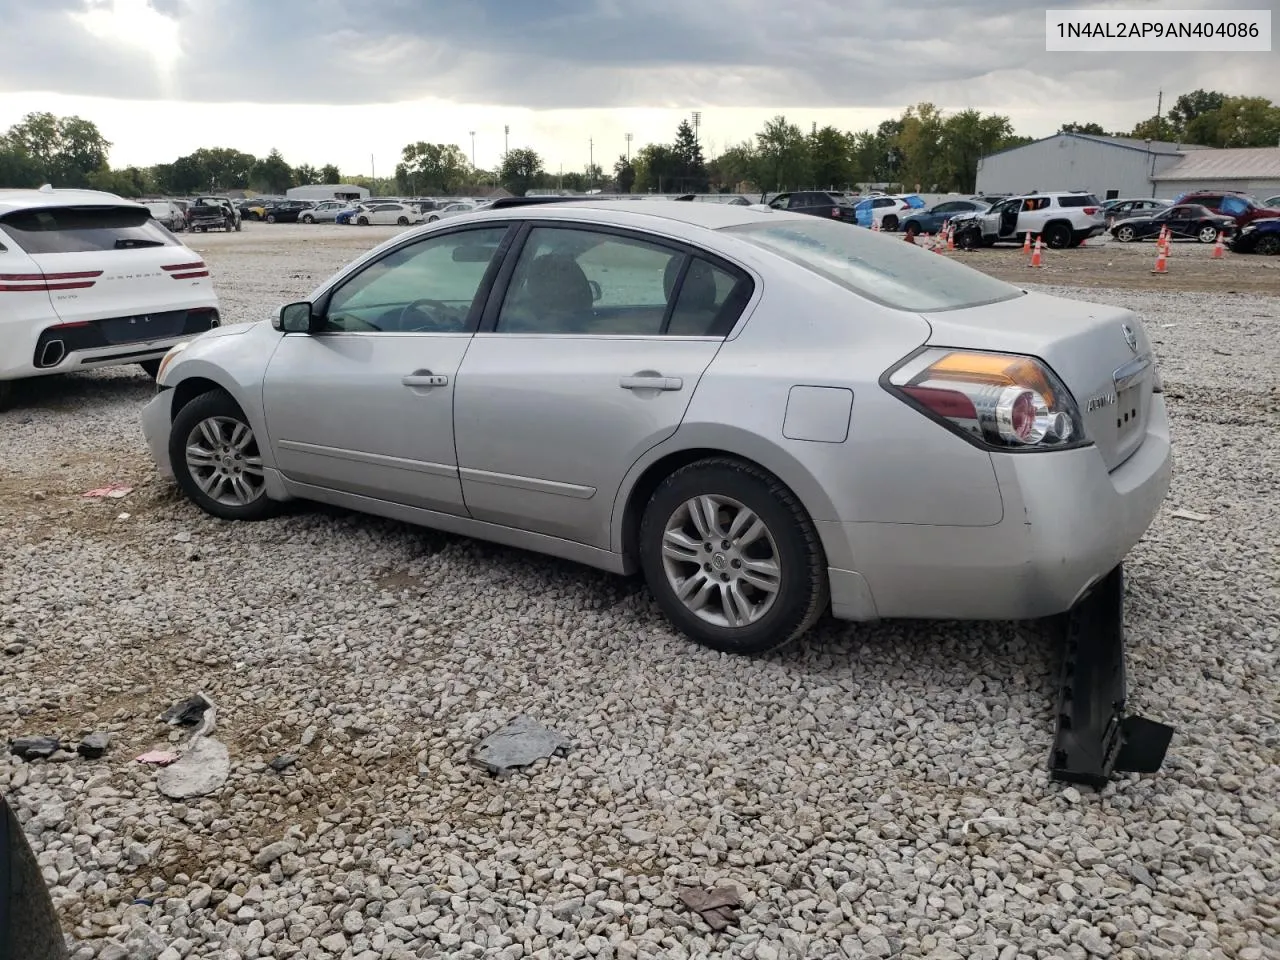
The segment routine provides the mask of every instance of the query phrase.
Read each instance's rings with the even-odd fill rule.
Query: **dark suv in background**
[[[784,210],[838,220],[852,224],[856,222],[854,207],[843,194],[821,191],[799,191],[779,194],[768,202],[768,206],[774,209]]]
[[[1240,192],[1210,191],[1194,191],[1177,197],[1174,203],[1179,205],[1192,204],[1203,206],[1214,213],[1234,218],[1238,230],[1257,220],[1280,217],[1280,209],[1263,206],[1251,197]]]

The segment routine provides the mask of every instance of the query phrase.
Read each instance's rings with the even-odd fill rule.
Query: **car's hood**
[[[216,327],[199,335],[196,339],[206,341],[226,337],[243,335],[266,321],[254,321],[256,322],[234,324]]]

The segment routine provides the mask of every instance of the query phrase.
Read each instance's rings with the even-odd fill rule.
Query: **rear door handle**
[[[646,390],[677,391],[682,389],[683,383],[682,378],[675,378],[652,376],[632,376],[621,378],[620,385],[623,389],[634,390]]]
[[[402,384],[408,387],[427,387],[446,386],[449,382],[448,376],[432,374],[428,369],[424,371],[418,371],[413,374],[405,376],[401,379]]]

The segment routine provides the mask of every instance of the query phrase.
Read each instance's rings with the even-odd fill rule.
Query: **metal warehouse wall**
[[[976,184],[978,193],[1023,193],[1037,190],[1041,192],[1080,189],[1094,193],[1100,200],[1105,199],[1108,190],[1116,190],[1121,198],[1152,196],[1151,172],[1153,161],[1157,174],[1181,159],[1175,155],[1154,154],[1110,144],[1070,137],[1055,137],[982,158],[978,170]]]
[[[1259,201],[1280,194],[1280,178],[1245,180],[1178,180],[1160,181],[1157,176],[1157,196],[1170,199],[1180,194],[1196,191],[1219,190],[1238,191],[1253,195]]]

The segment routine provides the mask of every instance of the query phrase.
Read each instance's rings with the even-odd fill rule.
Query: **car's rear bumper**
[[[1145,441],[1127,461],[1109,473],[1094,447],[1052,453],[992,456],[1005,509],[1002,522],[989,526],[819,522],[818,527],[831,564],[832,613],[845,618],[1031,619],[1064,612],[1123,559],[1150,526],[1169,488],[1172,461],[1166,408],[1161,394],[1154,397]]]
[[[144,439],[156,464],[157,472],[163,477],[173,477],[173,472],[168,447],[172,421],[172,406],[175,393],[173,389],[161,389],[154,398],[143,407],[140,417]]]

